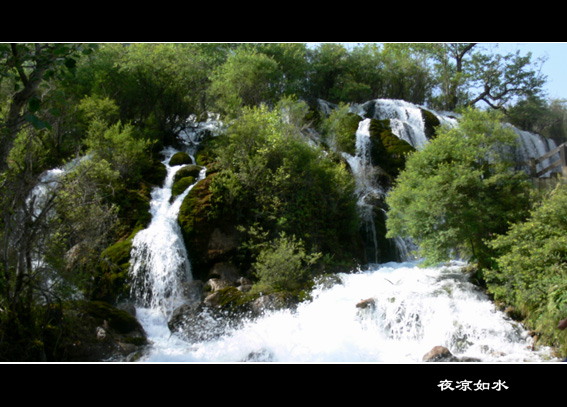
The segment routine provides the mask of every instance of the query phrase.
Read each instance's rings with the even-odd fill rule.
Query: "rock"
[[[100,326],[98,327],[96,327],[96,334],[97,340],[101,341],[105,339],[106,337],[106,332],[104,328]]]
[[[238,290],[244,293],[249,292],[252,288],[253,287],[252,284],[242,284],[238,286],[237,289]]]
[[[230,282],[222,279],[216,278],[210,278],[205,284],[204,289],[210,291],[214,293],[215,292],[223,289],[232,285],[231,284]]]
[[[116,305],[118,309],[126,311],[129,314],[134,317],[136,316],[136,309],[133,303],[127,302],[124,303]]]
[[[260,351],[256,351],[250,352],[242,362],[273,362],[274,360],[274,356],[272,353],[265,349],[261,349]]]
[[[196,179],[200,176],[201,167],[196,165],[190,164],[186,165],[177,171],[174,177],[174,183],[183,178],[188,177],[192,177]]]
[[[170,167],[171,166],[175,166],[187,164],[192,164],[192,160],[190,156],[187,153],[183,152],[178,152],[173,155],[169,162]]]
[[[235,224],[235,220],[228,215],[223,215],[213,218],[209,216],[212,210],[212,194],[209,187],[211,182],[215,175],[211,174],[194,186],[184,199],[179,212],[178,220],[191,262],[193,276],[197,279],[205,280],[209,278],[209,273],[216,263],[229,263],[235,259],[239,245],[238,231]]]
[[[99,301],[92,301],[88,302],[78,302],[73,308],[66,311],[68,319],[73,322],[73,329],[64,337],[65,361],[96,362],[115,360],[114,361],[126,360],[131,352],[141,352],[147,344],[145,332],[135,317],[125,311],[105,302]]]
[[[252,281],[244,277],[239,277],[236,282],[237,282],[237,286],[243,286],[252,285]]]
[[[214,292],[206,296],[203,302],[206,306],[213,308],[220,308],[221,304],[221,295],[219,291],[214,291]]]
[[[210,258],[215,258],[222,254],[238,248],[238,240],[234,234],[230,235],[221,231],[219,228],[215,228],[212,233],[208,245],[208,254]]]
[[[251,303],[251,310],[253,316],[258,316],[262,315],[266,311],[272,311],[284,309],[291,309],[297,305],[297,299],[290,295],[283,292],[274,293],[265,295],[259,297]]]
[[[219,308],[208,306],[203,303],[194,304],[185,304],[179,307],[173,312],[168,324],[169,330],[183,339],[189,342],[207,341],[217,338],[226,332],[230,328],[235,326],[239,323],[238,319],[228,316]],[[217,296],[221,294],[216,293]]]
[[[560,322],[558,326],[558,329],[563,330],[566,328],[567,328],[567,319],[565,319],[561,321]]]
[[[357,306],[355,307],[365,309],[370,307],[373,308],[375,307],[375,300],[372,298],[369,298],[361,301],[355,305]]]
[[[423,356],[423,361],[428,362],[454,362],[458,359],[450,352],[448,348],[441,346],[436,346],[431,349],[428,353]]]
[[[425,362],[481,362],[481,360],[476,358],[468,357],[457,357],[452,354],[449,349],[443,346],[434,346],[428,353],[424,355],[422,360]]]

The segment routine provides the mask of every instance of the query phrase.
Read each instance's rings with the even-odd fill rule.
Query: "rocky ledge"
[[[171,332],[190,342],[210,340],[222,335],[229,329],[238,327],[245,320],[255,319],[268,310],[287,309],[295,307],[301,299],[289,293],[277,292],[263,295],[251,292],[252,283],[247,279],[240,276],[234,267],[229,264],[219,263],[213,269],[212,276],[208,281],[195,280],[185,285],[184,290],[185,303],[174,311],[168,323]]]

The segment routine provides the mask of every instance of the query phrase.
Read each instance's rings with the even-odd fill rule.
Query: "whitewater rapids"
[[[464,264],[457,263],[435,268],[421,268],[416,262],[377,264],[363,271],[339,275],[340,282],[329,287],[319,286],[313,292],[312,300],[300,304],[296,310],[285,310],[270,312],[258,319],[247,321],[238,329],[230,330],[216,340],[194,343],[185,342],[170,333],[159,313],[140,309],[138,316],[146,329],[154,347],[142,362],[206,362],[227,363],[250,362],[301,363],[421,363],[423,356],[435,346],[445,346],[457,357],[477,358],[482,362],[536,362],[553,361],[548,348],[534,351],[532,339],[527,331],[496,308],[486,295],[468,281],[468,276],[461,271]],[[371,300],[373,305],[366,308],[356,307],[361,300]]]

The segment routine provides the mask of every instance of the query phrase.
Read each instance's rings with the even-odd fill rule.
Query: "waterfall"
[[[385,191],[376,183],[375,176],[375,169],[372,164],[371,159],[370,119],[365,119],[360,122],[356,135],[356,151],[355,156],[343,152],[342,154],[352,170],[356,184],[356,188],[355,192],[358,198],[357,202],[359,215],[364,223],[367,241],[371,242],[373,251],[370,257],[373,263],[379,263],[379,249],[378,245],[376,227],[374,219],[374,212],[376,202],[385,198]]]
[[[554,140],[545,138],[537,134],[515,128],[514,126],[508,125],[518,136],[518,146],[515,152],[516,160],[519,164],[520,167],[526,168],[526,164],[530,158],[538,158],[557,147],[557,145]],[[541,163],[537,165],[537,172],[549,166],[555,158],[552,156]],[[543,175],[548,178],[551,172],[549,172]]]
[[[423,149],[428,141],[425,130],[425,125],[422,110],[426,109],[438,119],[441,125],[449,125],[453,126],[457,123],[456,119],[447,113],[442,113],[417,105],[402,100],[388,99],[376,99],[354,107],[353,110],[362,117],[368,117],[380,120],[388,119],[390,122],[390,127],[394,135],[408,143],[417,150]]]
[[[163,186],[153,189],[151,196],[151,211],[152,219],[150,225],[145,229],[137,233],[132,242],[131,258],[132,294],[140,306],[159,311],[168,316],[182,299],[182,283],[192,281],[190,263],[177,218],[183,200],[198,181],[204,178],[205,172],[204,167],[197,181],[171,202],[173,180],[175,175],[185,165],[169,166],[170,158],[178,151],[172,148],[168,148],[163,151],[165,158],[163,162],[167,169],[167,176]]]

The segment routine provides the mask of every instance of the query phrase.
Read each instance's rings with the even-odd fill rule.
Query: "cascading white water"
[[[422,110],[424,107],[401,100],[387,99],[377,99],[354,107],[354,111],[363,117],[370,115],[373,118],[380,120],[388,119],[390,122],[390,127],[394,135],[408,143],[417,150],[423,149],[428,141],[425,131],[425,123],[423,117]],[[440,124],[445,125],[453,126],[457,123],[456,119],[446,114],[427,109],[431,113],[439,120]]]
[[[258,319],[247,321],[239,328],[229,330],[221,337],[213,340],[193,343],[183,342],[173,335],[167,344],[163,341],[143,361],[150,362],[222,362],[329,363],[360,363],[364,362],[385,363],[420,363],[425,354],[435,346],[445,346],[457,357],[476,358],[483,362],[536,362],[552,360],[548,349],[532,352],[532,339],[520,325],[510,320],[492,304],[486,296],[467,281],[467,276],[459,271],[461,264],[435,268],[419,268],[416,263],[388,263],[355,273],[339,275],[341,282],[329,288],[322,285],[313,290],[313,300],[300,304],[296,310],[271,311]],[[373,305],[366,308],[358,308],[357,303],[372,298]]]
[[[386,192],[375,182],[375,170],[372,164],[370,153],[371,148],[370,131],[370,119],[365,119],[360,122],[356,135],[356,152],[355,156],[343,152],[342,154],[349,165],[355,178],[356,186],[355,192],[358,198],[358,211],[361,218],[364,222],[368,237],[372,242],[374,249],[373,255],[371,259],[374,263],[378,263],[378,256],[379,250],[377,240],[376,229],[374,219],[374,205],[372,201],[379,200],[383,200]]]
[[[137,315],[152,343],[149,353],[142,358],[141,362],[238,362],[315,363],[338,362],[413,363],[422,361],[423,356],[434,346],[446,346],[455,356],[475,358],[483,362],[530,362],[553,361],[549,349],[532,350],[532,339],[523,327],[507,318],[487,297],[468,281],[467,275],[459,271],[463,264],[455,263],[448,267],[421,268],[415,263],[401,263],[375,264],[366,270],[339,276],[341,282],[330,287],[321,284],[312,291],[312,300],[302,303],[294,310],[271,311],[256,319],[246,320],[236,328],[226,328],[226,332],[212,340],[189,342],[170,332],[167,326],[168,313],[173,310],[181,274],[187,259],[177,242],[181,242],[174,214],[188,190],[173,203],[169,203],[171,180],[176,169],[168,167],[168,182],[152,196],[152,225],[136,241],[133,256],[134,265],[144,257],[144,263],[151,266],[151,270],[145,268],[144,275],[154,274],[149,280],[140,277],[143,287],[151,283],[152,300],[137,309]],[[373,168],[369,159],[370,138],[369,131],[370,120],[362,120],[357,133],[356,156],[344,155],[356,177],[359,202],[371,211],[371,196],[383,198],[384,190],[374,183]],[[410,120],[414,124],[395,127],[399,138],[404,133],[414,146],[420,146],[425,137],[422,126]],[[397,103],[383,102],[407,114],[407,107]],[[368,308],[358,308],[357,303],[370,298]],[[399,242],[400,248],[405,248],[405,242]]]
[[[518,135],[518,146],[516,150],[516,161],[524,164],[528,162],[530,158],[538,158],[549,152],[557,147],[557,145],[554,140],[545,138],[537,134],[530,132],[521,130],[509,125]],[[541,163],[537,165],[537,171],[540,171],[549,166],[556,157],[552,156]],[[550,172],[543,175],[545,177],[550,176]]]
[[[172,148],[164,150],[165,159],[163,163],[167,169],[167,176],[163,186],[153,190],[151,196],[151,211],[152,219],[150,225],[145,229],[137,233],[132,242],[131,258],[132,294],[141,307],[161,312],[167,317],[180,302],[182,297],[182,291],[181,284],[192,280],[190,264],[177,218],[183,200],[196,183],[188,188],[171,202],[173,180],[175,175],[184,165],[169,166],[170,158],[178,151]],[[205,176],[204,168],[197,182]]]

